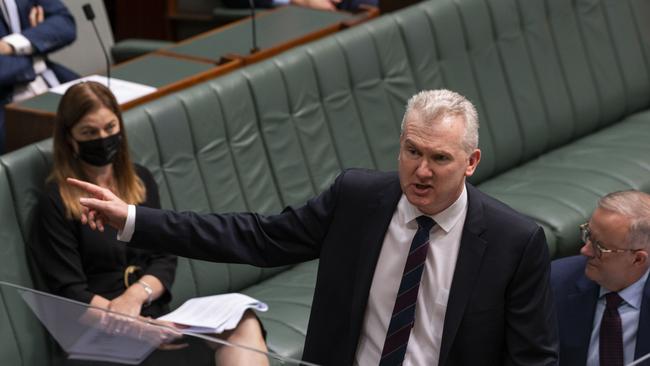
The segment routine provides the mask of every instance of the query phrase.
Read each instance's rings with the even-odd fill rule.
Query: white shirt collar
[[[464,213],[467,202],[467,193],[465,185],[463,185],[463,189],[457,200],[451,205],[444,210],[434,215],[426,215],[410,203],[403,193],[398,205],[398,213],[400,221],[409,226],[414,225],[417,217],[424,215],[432,218],[445,233],[448,233],[460,220]]]

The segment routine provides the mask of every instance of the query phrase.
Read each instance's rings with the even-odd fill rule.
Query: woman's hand
[[[106,315],[108,315],[104,322],[105,330],[111,334],[121,334],[125,335],[133,332],[133,327],[137,322],[133,321],[138,318],[141,311],[142,305],[147,298],[146,295],[143,297],[136,292],[132,286],[119,296],[110,301],[107,308],[112,312]]]
[[[113,299],[110,303],[108,307],[109,310],[132,317],[136,317],[139,316],[143,305],[148,299],[148,295],[143,289],[138,286],[131,286],[121,295]]]

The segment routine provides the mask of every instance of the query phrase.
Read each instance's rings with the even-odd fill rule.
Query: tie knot
[[[619,306],[623,301],[623,300],[619,295],[617,292],[610,292],[605,295],[606,301],[606,308],[609,309],[617,309]]]
[[[435,221],[431,218],[427,216],[423,215],[417,217],[416,220],[418,224],[419,228],[422,228],[428,231],[435,225]]]

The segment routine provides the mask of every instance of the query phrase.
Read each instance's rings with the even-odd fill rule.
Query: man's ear
[[[647,266],[649,254],[647,249],[643,249],[635,252],[634,253],[634,264],[636,265]]]
[[[469,161],[468,165],[466,169],[465,176],[468,177],[473,175],[480,161],[481,157],[481,150],[479,149],[475,149],[469,156],[468,161]]]

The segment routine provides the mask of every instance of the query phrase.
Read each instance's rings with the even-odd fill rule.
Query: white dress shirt
[[[421,282],[416,306],[415,323],[410,336],[403,365],[413,365],[432,366],[438,364],[442,333],[448,297],[454,272],[467,210],[467,194],[465,188],[456,202],[445,210],[431,217],[437,223],[430,232],[430,245]],[[373,279],[355,359],[355,365],[364,366],[378,365],[379,361],[411,242],[417,230],[416,218],[423,214],[402,195],[385,236]]]
[[[136,210],[135,205],[128,205],[127,217],[124,228],[118,231],[117,236],[117,240],[125,242],[129,242],[131,239],[135,229],[135,222]]]

